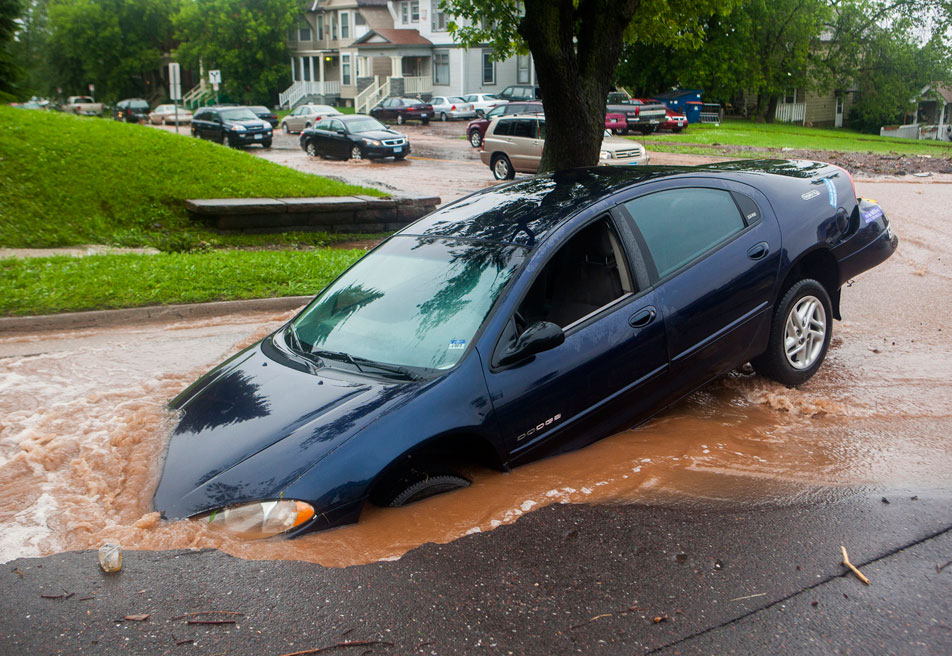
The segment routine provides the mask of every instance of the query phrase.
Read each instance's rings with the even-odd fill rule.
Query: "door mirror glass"
[[[566,338],[562,328],[555,324],[547,321],[538,321],[527,328],[505,351],[499,361],[502,366],[512,364],[532,355],[552,349],[562,344]]]

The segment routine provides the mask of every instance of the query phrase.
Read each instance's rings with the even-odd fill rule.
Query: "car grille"
[[[641,156],[642,151],[639,147],[634,149],[626,150],[622,150],[616,151],[615,156],[618,159],[633,158]]]
[[[405,144],[406,140],[402,138],[396,139],[383,140],[382,143],[387,146],[400,146]]]

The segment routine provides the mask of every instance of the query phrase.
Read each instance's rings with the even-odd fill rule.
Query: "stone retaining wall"
[[[343,197],[218,199],[186,200],[186,207],[192,218],[200,220],[217,229],[224,231],[264,233],[294,231],[314,231],[360,233],[375,233],[395,231],[436,209],[440,202],[439,197],[399,198],[381,198],[369,196],[347,196]]]

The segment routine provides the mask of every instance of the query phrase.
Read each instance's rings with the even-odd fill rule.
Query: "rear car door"
[[[581,446],[589,441],[591,436],[629,425],[633,418],[652,406],[667,368],[664,322],[654,291],[648,287],[642,263],[631,264],[629,244],[610,215],[605,214],[570,232],[545,254],[538,254],[539,264],[529,266],[523,293],[490,358],[487,381],[500,431],[513,463],[538,456],[537,449],[557,451]],[[561,345],[505,367],[498,365],[501,355],[525,329],[539,321],[550,321],[564,329],[565,341]]]
[[[781,236],[776,219],[765,197],[748,185],[713,179],[694,179],[666,182],[661,188],[629,200],[622,205],[642,251],[665,317],[672,376],[682,381],[675,387],[695,386],[727,371],[755,355],[751,350],[761,332],[769,329],[772,294],[780,265]]]
[[[513,129],[509,135],[509,144],[510,158],[516,171],[533,173],[537,172],[542,150],[542,142],[539,136],[539,127],[538,120],[533,117],[509,119]]]

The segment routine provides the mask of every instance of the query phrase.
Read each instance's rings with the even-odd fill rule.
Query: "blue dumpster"
[[[697,89],[680,89],[653,96],[654,99],[665,104],[670,109],[685,114],[689,123],[696,123],[700,121],[701,105],[702,107],[701,98],[702,91]]]

